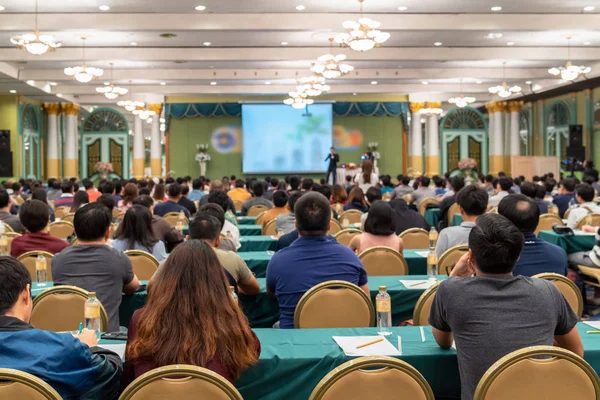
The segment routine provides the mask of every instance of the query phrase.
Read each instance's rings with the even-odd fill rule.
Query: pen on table
[[[424,281],[414,284],[409,285],[409,287],[412,287],[425,284],[429,282],[427,281]]]
[[[600,334],[600,330],[590,330],[592,331],[587,331],[587,334]]]
[[[83,333],[82,332],[83,327],[83,323],[81,321],[79,324],[79,334]]]
[[[380,338],[376,340],[357,346],[356,349],[358,349],[363,348],[371,345],[374,344],[381,342],[385,340],[384,338]]]
[[[425,338],[424,327],[421,326],[420,328],[421,338],[422,342],[425,342],[426,340]]]

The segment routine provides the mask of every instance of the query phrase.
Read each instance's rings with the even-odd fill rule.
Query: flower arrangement
[[[207,162],[211,160],[210,156],[207,152],[209,148],[209,144],[197,144],[196,147],[198,152],[196,155],[195,160],[198,162]]]
[[[464,171],[465,170],[472,170],[477,168],[477,163],[474,159],[470,158],[463,158],[465,159],[461,159],[458,163],[458,168]]]
[[[96,163],[95,167],[95,171],[102,175],[106,175],[113,172],[113,168],[112,163],[100,161]]]
[[[379,152],[377,151],[379,146],[379,143],[377,142],[369,142],[367,145],[368,152],[371,152],[372,154],[374,159],[377,160],[381,158],[381,156]]]

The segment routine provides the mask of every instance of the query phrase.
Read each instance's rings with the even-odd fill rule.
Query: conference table
[[[242,217],[237,217],[238,226],[247,225],[253,225],[255,224],[258,217],[244,216]]]
[[[579,231],[573,236],[560,235],[551,230],[547,231],[540,231],[538,234],[538,238],[561,247],[569,254],[579,252],[590,251],[595,245],[595,233],[584,233]]]
[[[430,226],[437,227],[440,217],[440,209],[438,208],[430,208],[425,210],[424,217],[426,221]]]

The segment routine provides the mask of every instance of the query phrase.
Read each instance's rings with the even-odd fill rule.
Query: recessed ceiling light
[[[106,11],[110,10],[110,6],[106,5],[103,5],[99,6],[99,9],[102,11]]]
[[[441,46],[444,44],[441,42],[436,42],[435,41],[434,46]]]
[[[1,6],[0,7],[0,11],[4,11],[5,9],[5,7]]]
[[[166,84],[166,82],[160,82],[161,87],[162,86],[165,86]]]
[[[266,85],[270,85],[272,83],[270,81],[266,81],[265,83]]]
[[[131,42],[130,45],[132,46],[136,46],[139,44],[136,42]]]
[[[587,41],[583,43],[583,44],[587,46],[592,44],[590,43],[592,42]]]
[[[501,38],[503,36],[502,33],[490,33],[484,37],[490,39],[494,39]]]
[[[514,42],[507,42],[506,45],[508,46],[512,46],[516,43]]]
[[[296,10],[301,11],[305,10],[307,8],[303,5],[298,5],[294,8],[296,8]]]
[[[217,85],[217,82],[213,81],[214,82],[210,82],[210,85],[214,86]]]
[[[583,8],[583,11],[588,12],[593,11],[595,10],[595,6],[587,6]]]
[[[59,93],[55,95],[57,96],[55,97],[62,98],[63,96],[63,94]]]
[[[203,5],[199,5],[195,7],[195,10],[200,11],[204,11],[206,8],[207,7]]]
[[[379,83],[376,81],[372,81],[371,83],[372,85],[376,85]]]
[[[502,9],[502,7],[500,6],[492,6],[491,9],[491,11],[495,11],[495,12],[503,10]]]
[[[14,94],[18,92],[15,90],[9,90],[9,93]]]
[[[285,46],[289,44],[287,41],[283,41],[282,40],[281,45]]]
[[[428,85],[430,83],[427,81],[422,81],[421,83],[424,85]]]
[[[476,81],[477,84],[481,84],[484,82],[480,81]]]
[[[27,80],[26,83],[31,86],[35,85],[35,80]]]
[[[527,81],[525,82],[527,85],[531,85],[532,83],[532,81]]]
[[[357,94],[358,93],[353,93],[353,96],[356,96]]]
[[[209,42],[204,42],[203,45],[205,46],[209,46],[213,43]]]
[[[50,84],[48,85],[55,86],[57,85],[57,82],[47,82]]]
[[[107,81],[103,83],[105,86],[109,86],[110,84],[111,83]]]
[[[208,68],[213,69],[214,69],[214,66],[212,65]]]
[[[408,7],[404,6],[400,6],[396,9],[398,9],[398,11],[407,11],[408,9]]]

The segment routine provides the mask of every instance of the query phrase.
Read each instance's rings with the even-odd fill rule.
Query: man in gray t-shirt
[[[470,252],[463,256],[452,271],[451,278],[441,283],[433,301],[429,319],[437,343],[444,348],[449,348],[454,340],[456,344],[461,383],[462,400],[472,400],[478,382],[490,366],[508,353],[528,346],[551,345],[556,341],[557,345],[583,356],[583,346],[576,327],[578,317],[558,290],[550,281],[512,275],[512,270],[524,245],[523,235],[507,218],[496,214],[487,214],[478,218],[476,225],[471,231],[469,239]]]

